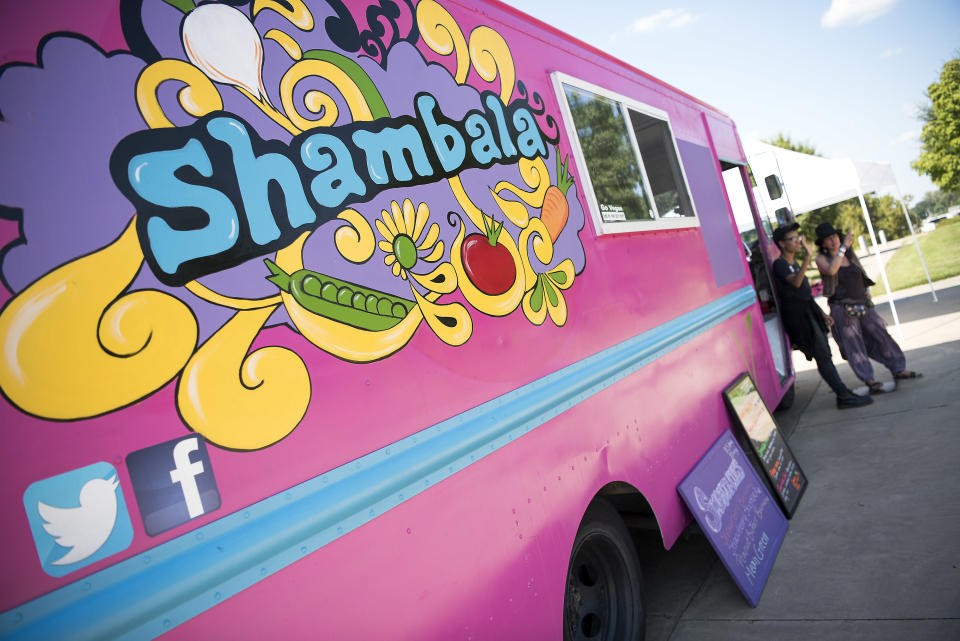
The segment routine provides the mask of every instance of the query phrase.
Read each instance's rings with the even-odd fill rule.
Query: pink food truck
[[[0,635],[4,639],[340,639],[476,640],[635,639],[645,634],[638,548],[625,524],[647,523],[669,549],[691,520],[676,486],[730,424],[720,392],[747,371],[771,408],[790,393],[793,377],[765,273],[768,257],[749,263],[730,207],[730,188],[752,200],[744,153],[731,118],[707,104],[495,0],[239,0],[196,3],[192,0],[42,0],[5,5],[0,23],[0,330],[2,566]],[[752,204],[762,257],[770,241]]]

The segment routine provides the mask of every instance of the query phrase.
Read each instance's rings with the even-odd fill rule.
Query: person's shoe
[[[868,393],[872,395],[892,392],[896,390],[897,386],[895,381],[889,381],[883,382],[877,381],[873,381],[867,384]]]
[[[861,396],[848,391],[846,394],[837,396],[837,409],[846,409],[864,406],[873,403],[873,399],[869,396]]]
[[[895,374],[894,375],[894,379],[898,380],[911,379],[921,378],[922,374],[918,372],[906,370],[904,370]]]

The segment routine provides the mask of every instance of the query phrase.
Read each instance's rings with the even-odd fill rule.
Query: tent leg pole
[[[873,247],[874,253],[881,271],[882,280],[888,293],[888,303],[890,307],[899,340],[901,344],[905,342],[901,326],[886,271],[881,258],[875,232],[872,223],[865,201],[856,168],[851,161],[851,168],[856,178],[856,184],[857,194],[868,229]]]
[[[929,285],[934,302],[938,302],[938,297],[927,267],[922,251],[919,246],[919,242],[914,231],[911,218],[900,193],[898,185],[897,188],[897,198],[906,217],[912,238],[917,251]]]

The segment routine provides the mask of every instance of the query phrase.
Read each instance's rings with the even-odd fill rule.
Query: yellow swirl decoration
[[[567,290],[573,283],[575,272],[572,261],[568,258],[551,271],[537,276],[536,285],[526,293],[523,299],[523,311],[530,322],[536,325],[542,325],[548,314],[556,326],[560,327],[564,325],[567,319],[567,307],[561,290]]]
[[[525,288],[529,289],[533,287],[538,274],[533,270],[529,255],[530,237],[533,236],[532,246],[534,250],[534,254],[542,266],[546,266],[553,260],[554,248],[545,224],[538,218],[531,218],[529,226],[522,231],[519,238],[519,247],[524,270]]]
[[[414,308],[395,327],[380,331],[363,330],[333,320],[306,310],[289,293],[281,291],[281,296],[287,312],[300,333],[308,340],[321,349],[342,359],[354,362],[371,362],[385,357],[401,349],[411,338],[423,319],[423,315],[418,308]],[[276,253],[276,264],[288,274],[293,273],[303,268],[302,248],[310,232],[306,232],[290,245]],[[439,295],[433,295],[433,301]]]
[[[456,69],[454,76],[457,84],[464,84],[469,70],[469,58],[467,42],[458,24],[450,14],[434,0],[421,0],[416,11],[418,27],[424,42],[432,50],[440,55],[446,56],[455,53]]]
[[[471,32],[469,43],[470,58],[474,68],[484,80],[492,83],[500,76],[500,98],[504,104],[508,103],[514,89],[516,78],[515,66],[509,47],[504,39],[499,33],[487,26],[479,26]]]
[[[303,132],[296,126],[282,113],[273,107],[269,101],[252,93],[242,86],[236,85],[233,87],[259,108],[268,117],[283,128],[289,133],[295,136]]]
[[[335,125],[338,115],[338,111],[329,109],[332,99],[325,100],[318,96],[321,92],[311,92],[309,110],[314,111],[310,107],[323,110],[323,115],[318,120],[311,120],[303,117],[295,107],[293,93],[297,84],[304,79],[310,77],[320,77],[332,83],[345,99],[354,121],[369,121],[373,119],[372,113],[359,87],[346,72],[330,62],[316,59],[304,59],[294,64],[283,76],[280,87],[281,99],[285,111],[292,124],[303,131],[318,127]]]
[[[418,283],[429,291],[439,294],[448,294],[453,292],[457,289],[458,283],[458,278],[454,269],[450,263],[442,263],[435,269],[427,274],[422,274],[410,273],[411,277]]]
[[[304,105],[308,111],[314,114],[322,115],[324,121],[334,123],[339,117],[339,109],[333,97],[318,90],[309,90],[304,95]]]
[[[519,227],[526,227],[529,220],[529,212],[522,204],[512,200],[508,201],[499,196],[499,192],[507,191],[515,195],[524,203],[536,209],[542,208],[546,193],[551,183],[549,173],[542,157],[538,156],[534,159],[521,158],[517,164],[520,175],[524,182],[532,191],[523,190],[508,181],[500,181],[491,191],[498,205],[511,221]]]
[[[362,264],[371,258],[375,250],[376,244],[376,239],[370,224],[360,213],[353,209],[346,209],[339,214],[338,218],[345,220],[348,224],[337,229],[334,237],[336,246],[340,254],[349,261],[358,264]]]
[[[550,186],[550,175],[542,158],[538,156],[532,160],[523,157],[516,164],[524,183],[534,191],[526,191],[505,180],[501,180],[490,192],[500,209],[513,224],[522,229],[530,222],[530,212],[522,203],[527,204],[538,209],[543,206],[543,200]],[[520,203],[514,200],[507,200],[499,195],[500,191],[507,191],[516,196],[524,202]]]
[[[280,295],[276,295],[264,298],[256,299],[250,299],[230,297],[214,291],[199,282],[195,280],[186,284],[185,288],[192,293],[203,300],[221,306],[239,310],[257,309],[273,305],[278,305],[281,301]]]
[[[456,346],[464,344],[472,334],[472,319],[464,306],[459,303],[454,303],[442,305],[436,304],[421,295],[411,285],[411,290],[418,304],[419,309],[428,325],[440,339],[449,345]]]
[[[309,404],[311,392],[309,375],[305,365],[298,355],[292,351],[278,346],[267,346],[247,354],[252,342],[277,306],[254,310],[239,311],[198,349],[186,366],[178,384],[177,401],[182,418],[194,430],[211,442],[226,448],[241,450],[259,449],[276,443],[292,431],[303,418]]]
[[[450,186],[458,203],[473,224],[478,229],[484,229],[482,214],[481,210],[475,205],[466,193],[459,176],[455,176],[448,179],[448,183]]]
[[[498,207],[512,223],[521,228],[526,227],[530,220],[529,212],[523,203],[512,200],[507,200],[498,195],[496,189],[490,189],[490,192],[496,202]],[[506,184],[514,189],[505,189],[508,191],[515,192],[520,190],[506,182]],[[505,184],[502,182],[497,185],[497,188],[501,188]]]
[[[274,11],[282,16],[295,26],[304,31],[311,31],[314,27],[314,20],[311,13],[302,0],[284,0],[280,2],[276,0],[255,0],[252,14],[255,18],[259,12],[265,9]]]
[[[174,127],[173,123],[168,119],[159,103],[157,92],[162,83],[169,80],[182,81],[186,86],[178,92],[178,101],[186,112],[198,118],[206,114],[223,108],[221,96],[212,81],[200,70],[187,62],[171,59],[164,59],[153,63],[144,69],[137,80],[136,97],[138,107],[147,125],[151,128]]]
[[[3,346],[0,361],[0,386],[11,401],[26,412],[46,418],[65,420],[85,418],[112,411],[141,399],[174,378],[196,346],[198,326],[189,308],[177,299],[159,291],[138,291],[120,296],[136,276],[143,259],[133,221],[116,241],[101,250],[68,263],[45,275],[12,299],[0,315],[0,340]]]
[[[293,60],[300,60],[303,54],[300,46],[293,38],[286,33],[277,29],[269,29],[264,35],[264,39],[269,39],[278,43]]]

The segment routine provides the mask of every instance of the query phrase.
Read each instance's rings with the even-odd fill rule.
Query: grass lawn
[[[918,238],[931,278],[934,281],[960,274],[960,217],[939,224],[935,230]],[[901,247],[887,264],[886,269],[892,291],[927,283],[917,250],[911,241]],[[881,282],[871,289],[874,296],[887,293]]]

